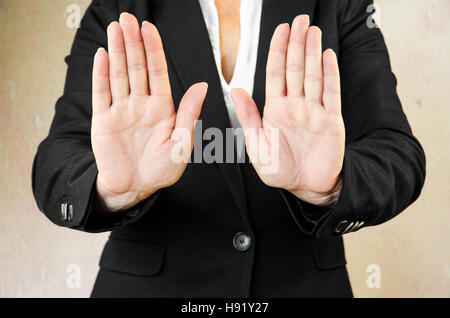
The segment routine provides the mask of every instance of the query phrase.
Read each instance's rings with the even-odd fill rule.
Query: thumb
[[[231,95],[236,111],[238,118],[243,129],[245,130],[253,128],[255,131],[259,131],[260,128],[262,128],[262,120],[256,105],[251,96],[243,89],[238,88],[232,90]]]
[[[208,83],[197,83],[190,87],[183,97],[180,103],[177,114],[176,120],[175,129],[180,128],[186,129],[193,132],[195,122],[199,117],[204,100],[205,100],[208,88]]]
[[[200,114],[203,103],[207,93],[208,87],[208,83],[197,83],[189,88],[183,97],[180,103],[176,117],[175,127],[172,133],[171,140],[174,142],[171,155],[174,163],[188,163],[190,155],[193,148],[194,134],[195,123]]]
[[[231,94],[238,118],[244,132],[246,143],[247,152],[253,164],[258,163],[260,145],[266,145],[265,135],[260,133],[263,129],[262,120],[256,105],[251,96],[243,89],[238,88],[232,90]]]

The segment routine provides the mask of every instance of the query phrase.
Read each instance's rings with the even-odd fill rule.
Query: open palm
[[[121,14],[120,23],[114,22],[108,28],[108,53],[102,49],[97,52],[94,63],[93,78],[93,92],[92,145],[98,168],[97,189],[107,207],[112,211],[128,208],[148,197],[159,189],[173,184],[180,178],[186,166],[190,153],[184,153],[184,160],[176,161],[172,160],[173,147],[178,143],[174,131],[178,128],[188,130],[193,137],[194,124],[199,115],[207,89],[207,84],[196,84],[187,91],[180,104],[178,113],[175,112],[161,39],[155,26],[145,21],[140,30],[136,17],[129,14]],[[191,152],[193,143],[191,138],[189,145]]]
[[[247,149],[251,160],[261,178],[267,185],[288,190],[307,202],[320,205],[330,203],[323,199],[338,186],[343,163],[345,144],[345,129],[341,113],[340,84],[338,62],[335,54],[331,49],[322,53],[321,32],[319,28],[309,26],[309,17],[302,15],[295,19],[291,28],[286,24],[280,25],[273,35],[267,64],[266,97],[263,118],[261,118],[253,100],[244,90],[236,89],[232,94],[237,113],[244,130],[254,129],[268,149],[273,146],[274,141],[270,137],[275,129],[278,133],[276,157],[271,160],[279,160],[276,171],[264,173],[264,166],[258,158],[258,143],[246,141]]]

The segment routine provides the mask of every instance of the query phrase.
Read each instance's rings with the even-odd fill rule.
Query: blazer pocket
[[[341,237],[325,237],[323,238],[319,238],[311,239],[310,242],[312,249],[313,255],[317,268],[321,270],[328,270],[337,268],[346,265],[346,261],[344,248],[343,241]]]
[[[165,241],[140,241],[124,239],[110,238],[106,244],[100,260],[100,269],[121,273],[142,276],[154,276],[160,273],[163,265],[167,244]]]

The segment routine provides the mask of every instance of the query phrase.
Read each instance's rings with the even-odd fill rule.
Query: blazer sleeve
[[[61,226],[89,232],[100,232],[113,230],[131,222],[135,221],[149,209],[158,197],[159,192],[131,209],[122,212],[106,214],[100,211],[94,203],[95,195],[95,185],[98,172],[91,144],[92,92],[91,94],[93,58],[95,53],[99,47],[107,48],[107,40],[106,29],[110,22],[118,19],[119,12],[116,1],[106,0],[94,0],[88,8],[76,35],[70,55],[66,59],[68,68],[63,96],[57,102],[55,109],[55,114],[48,137],[39,146],[33,163],[32,182],[33,192],[39,209],[54,223]]]
[[[289,192],[280,190],[289,210],[300,229],[309,236],[320,237],[339,235],[356,231],[364,227],[377,225],[387,221],[401,212],[419,197],[425,178],[425,157],[422,147],[413,135],[396,92],[396,79],[391,70],[389,57],[382,34],[378,27],[371,28],[367,22],[371,14],[367,9],[373,0],[355,1],[349,0],[340,30],[339,51],[339,60],[341,75],[342,99],[342,112],[346,129],[346,144],[342,174],[343,182],[341,193],[335,208],[316,207],[301,200]]]

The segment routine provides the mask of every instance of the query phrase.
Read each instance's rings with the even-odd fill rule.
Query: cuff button
[[[61,220],[71,222],[73,219],[73,206],[68,204],[69,203],[65,203],[61,204]]]
[[[350,223],[346,220],[344,220],[340,222],[339,223],[335,228],[334,232],[338,234],[342,233],[348,226],[349,224]]]
[[[61,217],[62,221],[67,221],[68,217],[67,210],[68,212],[68,205],[67,203],[63,203],[62,205],[61,203]]]
[[[73,220],[73,206],[71,205],[69,205],[68,213],[67,217],[67,221],[70,222]]]

